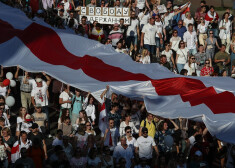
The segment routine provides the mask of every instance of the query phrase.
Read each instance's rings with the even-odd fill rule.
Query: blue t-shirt
[[[78,97],[75,95],[73,95],[72,102],[74,102],[73,107],[73,111],[71,112],[75,114],[79,114],[79,113],[82,109],[82,105],[84,101],[84,98],[82,96]]]
[[[181,26],[183,27],[179,28],[178,25],[174,27],[175,28],[173,29],[178,31],[178,36],[182,38],[180,39],[183,40],[183,36],[184,34],[187,30],[185,26]]]

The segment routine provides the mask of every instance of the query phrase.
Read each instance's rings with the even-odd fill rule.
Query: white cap
[[[36,78],[36,82],[40,83],[41,81],[42,83],[42,79],[40,78]]]
[[[174,10],[180,8],[178,6],[174,6],[173,9]]]

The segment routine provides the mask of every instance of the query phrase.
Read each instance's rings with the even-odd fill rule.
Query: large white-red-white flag
[[[118,53],[110,46],[101,44],[97,42],[76,35],[66,30],[60,30],[53,28],[45,23],[40,19],[35,18],[35,21],[29,20],[22,11],[12,8],[0,3],[0,64],[4,66],[14,66],[18,65],[26,71],[37,72],[45,71],[51,76],[82,90],[90,91],[95,98],[101,101],[100,96],[106,86],[110,85],[110,91],[127,96],[134,99],[144,100],[147,110],[153,114],[168,118],[184,117],[203,121],[211,134],[222,140],[235,143],[235,108],[235,80],[230,78],[208,77],[185,77],[174,74],[158,64],[140,64],[132,61],[128,55]]]

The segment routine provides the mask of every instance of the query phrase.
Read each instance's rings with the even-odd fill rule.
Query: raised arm
[[[178,130],[180,128],[178,126],[173,120],[169,119],[170,121],[174,126],[175,127],[174,130]]]
[[[103,101],[104,95],[108,92],[109,88],[109,85],[107,85],[106,88],[100,96],[100,97]]]
[[[16,69],[15,76],[14,75],[15,79],[18,79],[19,68],[20,69],[18,65],[17,67],[17,71]]]
[[[50,85],[51,79],[45,72],[41,73],[46,77],[47,81],[46,83],[48,87]]]

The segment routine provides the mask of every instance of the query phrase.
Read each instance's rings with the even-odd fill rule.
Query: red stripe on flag
[[[103,112],[101,111],[105,110],[105,102],[102,103],[104,104],[102,104],[100,112]]]
[[[0,21],[0,28],[1,36],[0,43],[9,40],[13,37],[16,36],[30,49],[33,54],[41,60],[47,63],[54,65],[63,65],[68,67],[72,69],[82,69],[85,74],[97,80],[105,82],[122,81],[136,80],[137,81],[146,81],[151,80],[153,86],[154,86],[157,93],[162,96],[179,95],[182,97],[182,100],[186,100],[190,102],[192,106],[204,103],[211,109],[213,113],[217,114],[231,112],[235,113],[235,96],[231,93],[224,92],[224,94],[212,94],[217,92],[215,92],[214,88],[207,90],[207,94],[204,94],[201,98],[199,94],[195,94],[202,92],[206,87],[200,80],[188,78],[181,77],[175,78],[170,78],[158,80],[153,80],[148,77],[144,74],[137,74],[126,71],[118,67],[111,66],[103,62],[101,59],[87,55],[83,57],[79,57],[72,54],[66,50],[60,38],[57,33],[53,30],[49,28],[43,26],[36,23],[33,23],[28,27],[24,30],[19,30],[15,29],[10,25],[6,22]],[[218,102],[220,107],[214,103]],[[229,107],[222,108],[227,105]],[[223,100],[219,99],[222,98]]]
[[[11,150],[11,154],[15,154],[15,153],[19,152],[19,143],[18,145],[14,147],[14,145]]]

